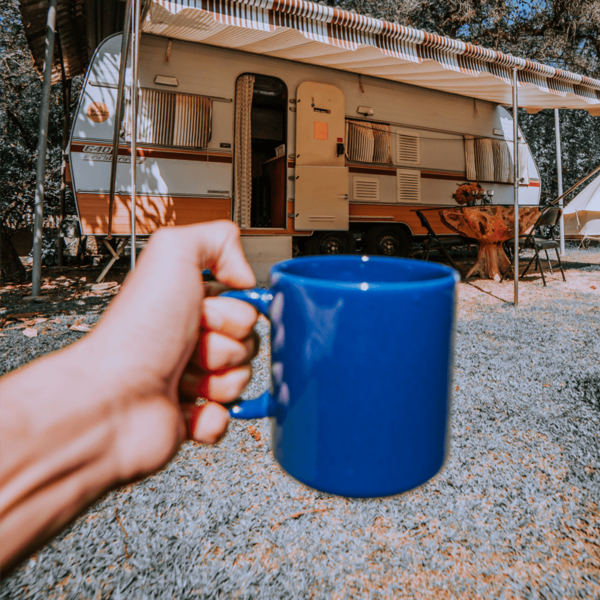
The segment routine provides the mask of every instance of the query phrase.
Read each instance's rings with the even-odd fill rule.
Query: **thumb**
[[[218,281],[232,288],[248,288],[256,285],[255,277],[244,255],[241,243],[239,228],[230,221],[216,221],[211,223],[185,227],[180,230],[189,246],[189,250],[196,256],[200,269],[210,269]]]
[[[209,444],[213,444],[217,442],[225,435],[229,421],[229,414],[226,408],[219,404],[214,402],[206,402],[205,404],[199,405],[184,403],[180,405],[184,419],[188,438],[200,443]]]

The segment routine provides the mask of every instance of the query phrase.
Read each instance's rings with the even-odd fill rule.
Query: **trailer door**
[[[295,196],[295,230],[347,230],[349,224],[348,169],[345,165],[345,101],[342,91],[335,86],[312,82],[304,82],[298,87],[297,94]]]

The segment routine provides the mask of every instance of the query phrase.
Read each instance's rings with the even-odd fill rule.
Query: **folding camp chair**
[[[454,246],[471,245],[478,243],[474,240],[469,239],[459,236],[445,236],[441,238],[437,235],[421,210],[417,210],[416,213],[422,225],[428,233],[427,237],[422,241],[423,255],[423,260],[428,261],[432,246],[435,243],[453,266],[459,273],[464,281],[464,275],[461,270],[448,252],[446,247]]]
[[[542,211],[536,222],[529,233],[529,234],[519,237],[519,251],[523,249],[533,249],[535,253],[520,277],[521,280],[528,271],[534,260],[537,260],[537,264],[541,274],[544,286],[546,286],[546,281],[539,253],[544,250],[550,273],[553,273],[552,267],[547,250],[555,249],[556,255],[563,279],[566,283],[566,279],[559,252],[560,244],[552,238],[553,231],[560,220],[562,213],[562,209],[558,207],[549,207]],[[502,275],[501,282],[510,270],[514,268],[514,257],[510,266]],[[535,234],[539,229],[539,235]]]

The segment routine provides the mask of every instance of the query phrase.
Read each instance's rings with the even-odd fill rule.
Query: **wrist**
[[[93,356],[91,335],[56,353],[38,360],[0,379],[0,402],[1,406],[0,435],[2,446],[11,449],[10,453],[2,452],[0,463],[0,484],[4,483],[6,476],[57,452],[60,448],[70,444],[84,434],[98,428],[103,432],[101,438],[90,437],[89,442],[97,459],[100,452],[107,457],[112,456],[117,434],[115,424],[116,405],[119,401],[108,383],[102,379],[102,367]],[[112,467],[112,479],[118,479],[118,464]],[[60,469],[60,460],[57,456],[55,468]]]
[[[97,377],[89,377],[94,368],[89,359],[89,347],[86,339],[0,379],[0,531],[2,535],[0,562],[7,565],[25,550],[39,544],[119,481],[119,466],[116,460],[116,434],[113,399],[98,392]]]

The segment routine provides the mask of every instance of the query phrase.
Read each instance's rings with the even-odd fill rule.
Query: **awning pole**
[[[132,59],[131,63],[132,67],[131,96],[131,171],[132,181],[131,204],[131,258],[130,267],[132,271],[135,269],[136,257],[136,193],[137,189],[136,185],[137,165],[137,125],[138,103],[138,85],[139,37],[140,0],[134,0],[134,5],[132,23]]]
[[[39,297],[41,288],[41,256],[43,232],[44,200],[44,186],[48,132],[49,105],[55,37],[57,0],[49,0],[49,4],[47,20],[47,31],[43,72],[42,94],[40,108],[40,117],[38,133],[37,164],[35,199],[35,212],[33,250],[32,297]]]
[[[514,261],[514,305],[518,307],[518,291],[519,269],[519,202],[518,198],[519,184],[519,149],[518,142],[519,138],[518,121],[518,90],[517,92],[518,80],[517,69],[513,67],[513,142],[514,152],[513,156],[514,170]]]
[[[112,239],[112,229],[113,213],[116,178],[118,156],[119,136],[121,127],[121,123],[125,76],[128,50],[129,50],[131,13],[131,0],[127,0],[124,22],[121,49],[118,86],[114,118],[113,145],[111,160],[111,167],[109,205],[108,228],[107,240]]]
[[[562,166],[561,147],[559,112],[558,109],[554,109],[555,123],[556,152],[557,170],[557,174],[559,202],[561,209],[564,207],[563,196]],[[565,256],[564,220],[563,215],[561,213],[560,226],[560,250],[561,258]]]
[[[56,37],[57,48],[60,60],[62,89],[63,111],[63,133],[62,150],[61,173],[61,185],[59,195],[59,221],[57,242],[58,262],[59,267],[63,267],[64,249],[64,236],[62,228],[65,215],[66,172],[67,166],[67,149],[69,140],[70,124],[70,103],[71,79],[66,79],[64,63],[64,58],[62,52],[60,35],[57,30]]]

